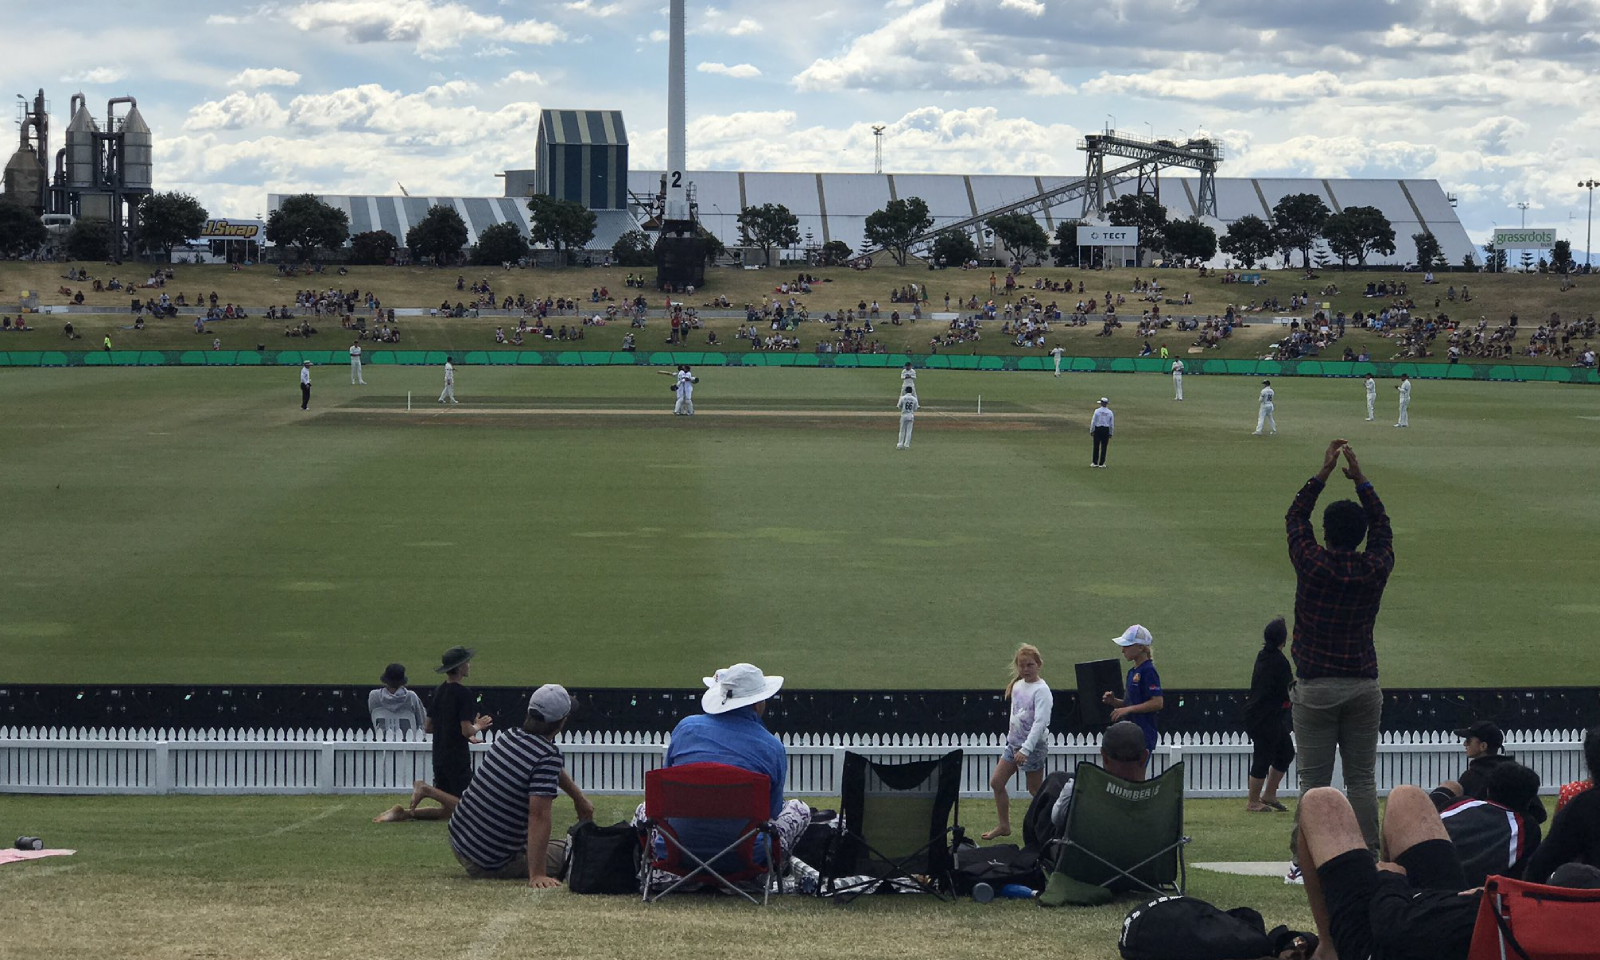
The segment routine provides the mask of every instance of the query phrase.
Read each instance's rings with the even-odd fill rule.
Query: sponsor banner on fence
[[[1138,245],[1138,227],[1106,226],[1102,227],[1088,226],[1078,226],[1077,231],[1077,246],[1119,246],[1132,247]]]
[[[1527,249],[1542,250],[1552,248],[1556,241],[1556,230],[1540,228],[1496,228],[1493,235],[1493,245],[1498,250],[1514,250]]]

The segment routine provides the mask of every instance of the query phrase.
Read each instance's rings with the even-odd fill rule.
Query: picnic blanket
[[[57,856],[70,856],[75,854],[76,850],[66,849],[52,849],[30,850],[2,849],[0,853],[0,865]]]

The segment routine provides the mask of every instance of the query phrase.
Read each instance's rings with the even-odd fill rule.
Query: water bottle
[[[1014,883],[1010,883],[1002,886],[999,891],[1000,896],[1010,899],[1033,899],[1036,894],[1033,889],[1025,885]]]
[[[43,843],[41,839],[37,837],[22,836],[17,839],[14,845],[15,849],[25,851],[35,851],[43,849]]]
[[[980,903],[989,903],[995,898],[995,892],[992,886],[987,883],[980,882],[975,884],[972,890],[972,896],[975,902]]]

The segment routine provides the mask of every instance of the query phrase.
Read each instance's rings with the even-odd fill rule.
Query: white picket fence
[[[368,730],[216,730],[0,728],[0,793],[67,794],[388,794],[408,792],[414,779],[431,780],[431,742],[418,732],[387,740]],[[812,797],[837,796],[844,753],[850,751],[888,762],[933,758],[957,747],[965,752],[962,796],[988,796],[988,781],[1004,742],[999,735],[791,735],[783,738],[788,754],[788,795]],[[568,771],[585,791],[595,794],[642,795],[646,771],[660,767],[669,738],[663,734],[613,732],[565,735],[561,741]],[[1237,797],[1245,793],[1252,746],[1242,733],[1164,736],[1154,761],[1158,772],[1181,759],[1185,764],[1186,795],[1193,797]],[[1460,740],[1447,733],[1384,733],[1379,746],[1378,785],[1382,794],[1403,783],[1429,787],[1458,776],[1465,763]],[[1585,775],[1579,730],[1507,732],[1507,749],[1540,774],[1546,794]],[[1053,737],[1047,770],[1072,769],[1078,762],[1098,759],[1097,737],[1059,734]],[[490,745],[473,747],[476,763]],[[1293,766],[1285,788],[1295,783]]]

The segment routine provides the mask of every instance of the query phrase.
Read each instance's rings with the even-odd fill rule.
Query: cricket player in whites
[[[909,361],[904,364],[900,375],[903,388],[909,387],[914,394],[915,392],[917,373]]]
[[[1175,392],[1174,401],[1183,401],[1183,377],[1185,366],[1182,360],[1175,359],[1172,365],[1171,370]]]
[[[1058,345],[1048,352],[1053,359],[1054,369],[1054,376],[1058,378],[1061,376],[1061,362],[1064,351],[1060,345]]]
[[[1373,375],[1369,373],[1365,379],[1365,383],[1367,414],[1366,421],[1374,421],[1375,415],[1376,385]]]
[[[358,341],[354,341],[349,349],[349,353],[351,365],[351,379],[352,385],[365,385],[362,369],[362,350]]]
[[[1402,374],[1401,382],[1396,388],[1399,395],[1399,413],[1396,427],[1409,427],[1409,418],[1408,411],[1411,393],[1411,382],[1407,374]]]
[[[454,396],[454,371],[452,358],[448,356],[444,368],[444,386],[438,402],[442,404],[448,402],[454,404],[459,402]]]
[[[911,444],[915,413],[919,406],[919,402],[912,384],[907,382],[897,404],[901,414],[897,449],[908,449]]]
[[[1275,435],[1276,429],[1274,415],[1274,400],[1275,394],[1270,385],[1270,380],[1263,380],[1263,388],[1260,393],[1259,404],[1258,423],[1253,435],[1261,436],[1264,428],[1270,428],[1271,434]]]

